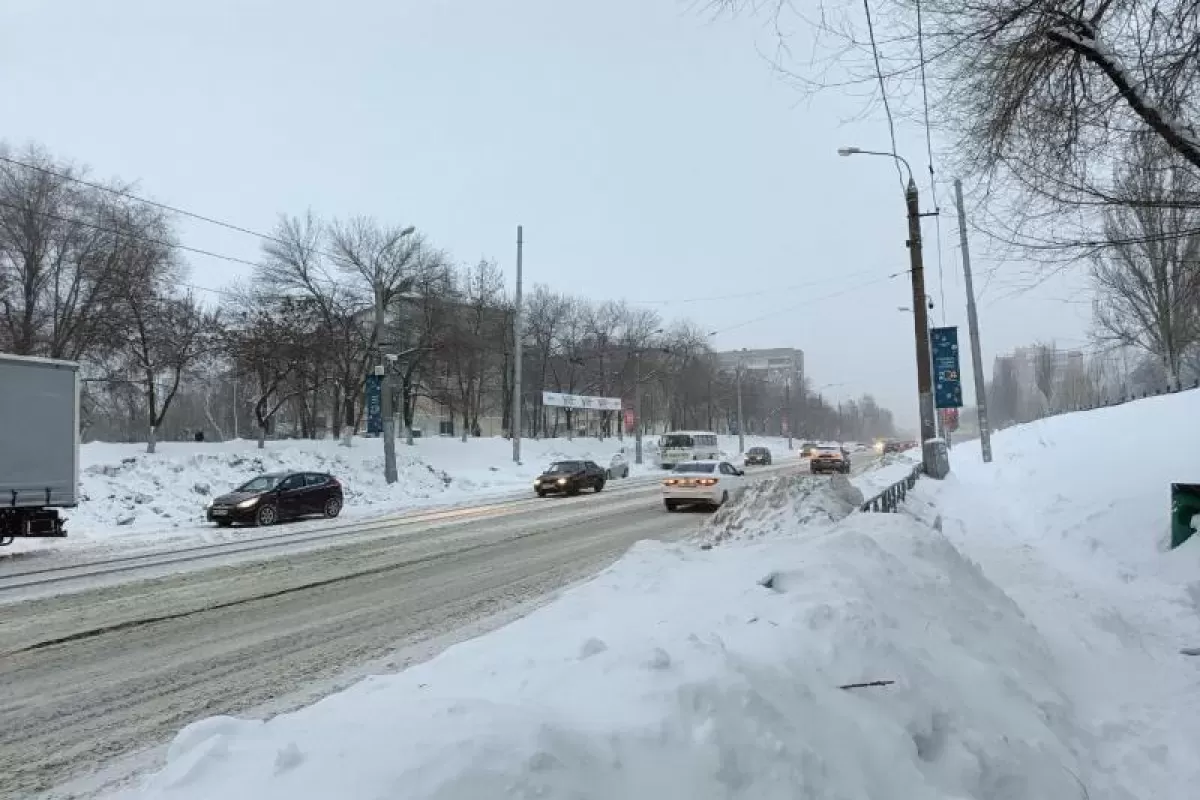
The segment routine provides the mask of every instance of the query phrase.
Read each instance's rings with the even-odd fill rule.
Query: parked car
[[[819,445],[815,442],[804,442],[801,447],[800,452],[800,458],[810,458],[818,447]]]
[[[726,461],[706,460],[684,463],[676,466],[669,477],[663,480],[663,496],[665,508],[671,513],[683,505],[704,505],[715,509],[727,502],[732,492],[743,485],[744,472]]]
[[[556,461],[534,481],[534,488],[537,495],[542,498],[548,494],[577,494],[583,489],[587,488],[599,492],[603,490],[606,480],[606,471],[593,461],[588,460]]]
[[[236,523],[266,526],[283,520],[315,515],[333,518],[339,515],[344,503],[343,489],[339,481],[330,474],[311,472],[264,474],[244,483],[232,492],[215,498],[206,510],[207,520],[224,528]]]
[[[607,479],[622,478],[627,478],[629,475],[629,464],[623,450],[614,454],[611,459],[607,472]]]
[[[765,447],[751,447],[747,452],[744,459],[744,466],[757,465],[770,465],[772,461],[771,451]]]
[[[830,472],[848,474],[851,470],[850,454],[845,448],[838,446],[822,446],[816,449],[811,459],[810,470],[813,474]]]

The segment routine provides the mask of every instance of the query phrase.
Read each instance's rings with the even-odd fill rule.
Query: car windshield
[[[664,435],[660,438],[660,446],[667,448],[688,448],[693,447],[694,443],[692,437],[688,435],[676,434]]]
[[[697,462],[682,464],[675,467],[674,472],[679,473],[709,473],[713,472],[715,468],[715,464],[711,463]]]
[[[817,448],[819,452],[824,453],[830,453],[835,454],[840,452],[837,447],[829,446],[823,446],[818,448]]]
[[[567,474],[582,471],[583,467],[582,462],[575,461],[553,462],[545,473],[550,474]]]
[[[768,449],[761,447],[754,447],[749,449],[749,453],[759,455],[766,454]]]
[[[281,475],[263,475],[255,478],[245,483],[236,489],[240,492],[265,492],[273,489],[287,476]]]

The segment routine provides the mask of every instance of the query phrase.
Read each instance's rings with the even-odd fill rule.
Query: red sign
[[[626,409],[624,413],[626,432],[633,433],[636,427],[636,418],[633,409]]]
[[[944,430],[951,432],[958,430],[959,414],[958,408],[945,408],[940,410],[942,426]]]

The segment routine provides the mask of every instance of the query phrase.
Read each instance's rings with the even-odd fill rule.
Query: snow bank
[[[262,472],[289,470],[329,471],[339,477],[346,489],[346,515],[381,515],[419,506],[451,504],[528,489],[531,479],[554,459],[587,458],[607,466],[614,453],[624,447],[633,475],[653,470],[651,439],[646,438],[646,464],[640,469],[633,465],[633,440],[559,439],[522,441],[523,466],[511,462],[511,442],[499,437],[467,440],[440,437],[418,439],[412,447],[397,443],[399,481],[390,487],[383,479],[382,440],[357,438],[351,448],[342,447],[337,441],[286,440],[269,442],[263,451],[247,439],[221,443],[163,442],[155,455],[146,454],[144,444],[89,443],[81,447],[82,504],[68,514],[69,543],[121,534],[152,534],[196,529],[204,523],[204,508],[210,499]],[[754,439],[750,444],[769,446],[776,452],[786,452],[786,440]],[[736,453],[737,437],[721,437],[723,447]]]
[[[1096,765],[1087,781],[1092,798],[1196,798],[1200,770],[1200,658],[1180,654],[1200,645],[1200,540],[1192,539],[1176,551],[1167,550],[1171,481],[1200,483],[1200,392],[1192,391],[1089,412],[1065,415],[1001,431],[993,438],[994,463],[983,465],[977,443],[959,445],[952,452],[953,473],[943,484],[921,480],[911,507],[919,511],[922,500],[932,503],[925,516],[940,515],[944,534],[966,555],[982,564],[988,577],[1010,595],[1046,639],[1069,682],[1072,698],[1084,722],[1084,748]]]
[[[748,486],[702,524],[698,540],[703,544],[712,545],[731,540],[786,534],[812,524],[828,524],[842,519],[857,509],[863,501],[863,493],[845,475],[835,475],[829,478],[807,475],[785,475],[766,479]]]
[[[836,523],[792,514],[805,503],[788,498],[791,492],[834,493],[798,480],[745,494],[725,517],[753,536],[711,549],[643,541],[606,572],[512,625],[449,650],[400,674],[374,677],[305,709],[264,722],[218,718],[199,722],[178,734],[165,767],[142,787],[121,792],[119,798],[298,800],[335,797],[463,800],[481,798],[753,799],[811,798],[1056,800],[1080,797],[1073,711],[1048,647],[1014,603],[934,529],[907,515],[853,514]],[[773,510],[759,531],[752,522],[761,509]]]

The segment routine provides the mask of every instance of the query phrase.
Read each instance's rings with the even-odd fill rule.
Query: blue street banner
[[[930,332],[934,386],[934,398],[936,408],[959,408],[963,406],[957,327],[948,327],[932,328]]]
[[[381,407],[382,391],[382,375],[369,375],[366,377],[365,396],[366,422],[366,433],[370,436],[377,436],[382,434],[383,430]]]

